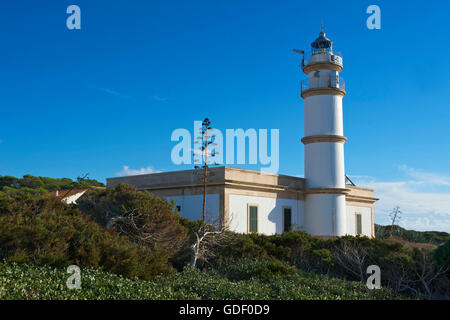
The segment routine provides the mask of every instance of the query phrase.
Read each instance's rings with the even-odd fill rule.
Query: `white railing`
[[[327,62],[335,64],[342,66],[343,64],[343,58],[341,53],[339,52],[332,52],[334,53],[330,53],[318,55],[321,53],[313,53],[312,55],[308,56],[305,55],[305,60],[304,58],[305,63],[310,64],[323,62]]]
[[[307,90],[313,89],[324,88],[337,88],[342,90],[345,91],[345,82],[343,78],[341,77],[333,77],[329,76],[326,78],[322,78],[324,77],[317,78],[317,80],[310,84],[308,78],[304,79],[301,83],[301,91],[302,93]]]

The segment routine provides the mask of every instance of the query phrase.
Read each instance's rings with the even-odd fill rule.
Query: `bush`
[[[139,245],[154,250],[162,249],[171,257],[180,250],[185,241],[186,235],[185,229],[179,222],[179,216],[173,209],[173,204],[169,203],[164,199],[153,196],[149,191],[139,191],[133,186],[125,184],[120,184],[113,189],[101,190],[94,192],[80,200],[78,205],[81,211],[90,216],[101,225],[104,227],[113,227],[120,233],[127,236],[131,240]]]
[[[444,244],[439,247],[435,250],[434,257],[438,265],[448,269],[449,273],[450,271],[450,240]]]
[[[121,274],[128,277],[138,276],[147,279],[161,273],[168,274],[172,270],[167,261],[168,253],[161,250],[150,250],[140,247],[113,231],[106,230],[74,207],[55,199],[46,198],[38,200],[25,197],[14,199],[0,197],[0,257],[10,262],[31,263],[41,265],[46,264],[57,267],[65,267],[71,264],[75,264],[81,267],[98,268],[109,272]]]
[[[241,234],[235,234],[235,240],[230,245],[217,249],[218,253],[213,263],[226,265],[227,261],[232,260],[238,261],[242,258],[269,260],[274,259],[294,266],[303,271],[327,275],[347,280],[364,282],[367,278],[366,270],[369,265],[378,265],[382,271],[382,286],[390,287],[400,293],[422,298],[449,297],[449,292],[448,288],[449,278],[439,274],[429,257],[433,251],[424,249],[418,251],[404,247],[403,243],[389,239],[370,239],[366,237],[358,237],[346,236],[327,240],[313,237],[303,232],[297,231],[292,231],[278,235],[269,236],[254,234],[247,235]],[[431,279],[436,275],[436,279],[425,285],[419,277],[422,268],[426,268]]]
[[[237,299],[250,300],[259,299],[363,299],[398,299],[402,298],[388,289],[370,290],[363,284],[335,279],[324,276],[302,273],[288,278],[284,277],[276,277],[266,281],[255,278],[239,281],[231,281],[211,271],[201,271],[197,269],[187,268],[168,277],[159,276],[150,281],[134,279],[127,279],[120,276],[106,273],[98,270],[86,269],[81,269],[81,290],[71,290],[66,287],[66,282],[69,275],[62,269],[57,269],[46,266],[41,267],[19,264],[0,264],[0,299],[146,299]]]
[[[297,274],[297,269],[286,263],[272,258],[266,258],[261,260],[246,258],[240,258],[235,260],[231,259],[221,261],[216,265],[212,266],[211,268],[221,275],[233,281],[240,280],[248,280],[254,278],[265,280],[270,280],[276,277],[290,277]]]

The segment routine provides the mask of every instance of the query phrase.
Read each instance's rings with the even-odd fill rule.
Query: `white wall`
[[[346,211],[345,195],[341,194],[307,194],[305,204],[305,231],[312,235],[323,236],[342,236],[346,234],[346,220],[345,209]]]
[[[342,97],[337,95],[317,95],[308,97],[304,101],[304,136],[323,135],[343,135],[343,116]]]
[[[169,201],[174,200],[177,206],[181,206],[181,211],[178,213],[182,216],[189,219],[194,220],[202,219],[203,201],[203,195],[187,195],[185,196],[175,196],[165,197]],[[214,223],[218,222],[219,214],[220,198],[219,194],[207,194],[206,199],[206,221],[210,223]]]
[[[274,198],[254,196],[238,195],[231,194],[229,197],[229,203],[230,229],[233,231],[243,233],[247,233],[248,229],[248,204],[254,204],[258,205],[258,232],[268,235],[278,233],[282,233],[283,226],[282,209],[284,205],[292,208],[292,225],[294,230],[297,229],[303,230],[303,215],[304,209],[302,200],[297,200]]]
[[[371,237],[372,233],[372,216],[370,207],[356,206],[346,206],[347,224],[347,234],[352,235],[356,235],[356,219],[355,214],[359,212],[362,216],[362,234],[366,236]]]
[[[311,143],[305,145],[305,170],[306,186],[309,188],[345,188],[344,148],[343,143],[325,142],[321,142],[319,143]]]

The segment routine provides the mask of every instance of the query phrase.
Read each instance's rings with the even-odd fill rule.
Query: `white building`
[[[76,189],[62,190],[58,190],[49,194],[50,196],[59,198],[62,201],[68,204],[76,204],[78,199],[82,197],[88,190],[89,192],[89,188],[84,188],[86,189]]]
[[[312,44],[312,54],[307,63],[302,65],[303,71],[308,77],[301,84],[301,95],[304,100],[305,135],[302,139],[305,149],[305,178],[279,175],[228,167],[218,167],[210,169],[212,174],[208,181],[206,204],[206,216],[209,221],[221,221],[229,224],[231,230],[244,233],[255,232],[266,234],[281,233],[288,230],[303,230],[313,235],[321,236],[362,235],[374,238],[374,202],[379,199],[373,198],[373,190],[346,185],[344,165],[344,144],[347,139],[343,134],[342,99],[345,95],[344,81],[339,75],[343,68],[342,57],[333,52],[332,43],[322,30],[318,38]],[[107,179],[107,187],[112,187],[120,183],[134,184],[138,189],[148,190],[157,195],[174,201],[181,215],[193,219],[202,219],[203,182],[194,174],[193,170],[113,178]]]

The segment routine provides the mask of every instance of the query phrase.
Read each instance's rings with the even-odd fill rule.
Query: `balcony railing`
[[[343,57],[341,53],[339,52],[335,52],[324,54],[320,54],[325,52],[320,52],[316,51],[318,52],[312,52],[310,56],[305,54],[304,62],[305,60],[306,65],[316,63],[321,63],[326,62],[336,64],[342,66],[343,64]]]
[[[332,76],[324,77],[322,76],[317,78],[313,78],[312,81],[308,81],[311,79],[305,78],[301,83],[301,90],[302,94],[305,91],[313,89],[330,88],[335,88],[340,89],[345,92],[345,82],[343,78],[341,77],[330,77]]]

